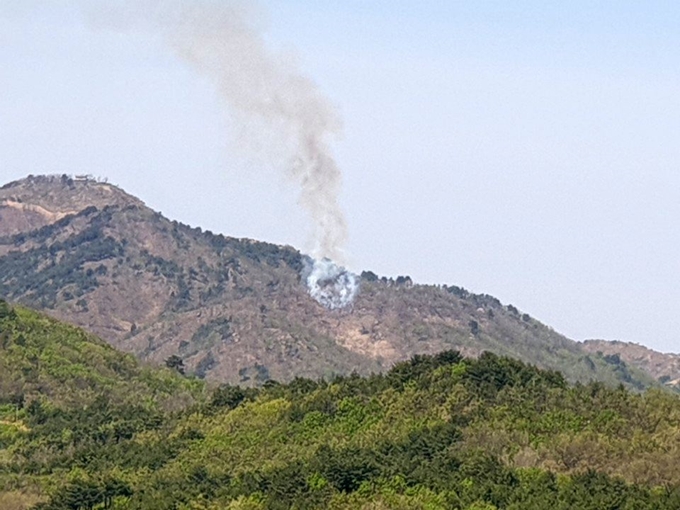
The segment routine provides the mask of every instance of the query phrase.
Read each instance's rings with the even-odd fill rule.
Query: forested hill
[[[168,220],[116,186],[86,178],[36,176],[10,183],[0,188],[0,297],[28,305],[93,332],[115,347],[160,365],[173,355],[180,358],[190,373],[213,380],[258,386],[270,379],[287,381],[297,376],[316,378],[339,374],[379,372],[414,355],[456,349],[473,357],[484,351],[513,356],[546,368],[562,370],[570,381],[598,380],[640,389],[658,384],[652,376],[606,356],[585,352],[581,345],[562,336],[529,315],[488,295],[475,294],[453,285],[416,285],[409,277],[381,278],[369,271],[362,273],[360,294],[350,309],[328,311],[310,297],[299,275],[304,259],[296,249],[249,240],[224,237]]]
[[[99,404],[111,406],[111,410],[139,409],[149,413],[182,409],[196,401],[202,394],[204,386],[202,382],[181,377],[174,369],[144,367],[131,355],[119,352],[99,339],[81,329],[57,321],[23,307],[11,306],[0,299],[0,404],[7,406],[4,410],[16,405],[20,409],[27,407],[37,412],[49,412],[53,409],[72,410]]]
[[[259,389],[223,385],[204,396],[202,383],[162,369],[140,368],[131,357],[118,353],[79,330],[4,303],[0,307],[0,486],[0,506],[3,510],[132,509],[356,509],[565,510],[680,509],[680,398],[666,391],[654,390],[641,394],[597,383],[570,385],[561,374],[488,353],[469,360],[452,350],[399,363],[387,373],[365,377],[354,375],[323,381],[297,378],[285,385],[270,381]]]
[[[66,467],[68,472],[79,464],[79,455],[85,455],[88,448],[94,445],[111,445],[133,437],[135,433],[150,429],[156,430],[171,414],[203,400],[205,388],[203,382],[182,377],[174,369],[144,367],[131,355],[120,352],[83,330],[57,321],[22,307],[12,307],[0,299],[0,510],[10,510],[27,508],[44,497],[48,489],[55,480],[52,475]]]

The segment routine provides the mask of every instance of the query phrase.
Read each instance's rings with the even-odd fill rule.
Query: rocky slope
[[[310,298],[300,275],[305,259],[296,249],[249,240],[223,237],[169,220],[115,186],[87,179],[56,176],[27,178],[0,188],[0,296],[35,307],[94,332],[114,346],[157,364],[176,354],[191,372],[215,380],[258,385],[269,378],[288,380],[295,376],[317,377],[343,373],[380,371],[415,354],[457,349],[472,357],[485,350],[516,357],[546,368],[562,370],[571,380],[597,379],[613,383],[620,381],[639,389],[656,381],[624,363],[612,363],[604,356],[585,352],[580,344],[566,338],[510,305],[505,306],[491,296],[472,294],[458,287],[413,285],[409,277],[380,278],[368,271],[362,274],[360,294],[351,308],[329,311]]]

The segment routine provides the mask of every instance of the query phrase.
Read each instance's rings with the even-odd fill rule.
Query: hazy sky
[[[390,276],[409,275],[418,282],[456,284],[514,305],[574,339],[597,338],[632,340],[665,351],[680,351],[680,4],[676,2],[576,1],[504,1],[270,0],[261,3],[266,40],[274,50],[296,54],[301,68],[336,105],[344,120],[344,136],[333,146],[345,178],[341,200],[349,222],[351,267]],[[150,37],[90,29],[67,1],[0,0],[0,181],[5,182],[33,173],[88,173],[107,178],[171,218],[233,236],[250,237],[305,248],[309,232],[307,219],[296,203],[296,190],[275,171],[243,156],[233,144],[233,129],[211,84],[182,64],[161,42]]]

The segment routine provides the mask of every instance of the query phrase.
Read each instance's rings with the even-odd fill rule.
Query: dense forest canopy
[[[680,466],[677,462],[680,440],[680,401],[676,395],[658,389],[639,394],[597,383],[570,385],[560,373],[541,370],[516,360],[487,353],[470,360],[453,351],[413,358],[380,375],[338,377],[330,381],[297,378],[285,385],[270,380],[258,389],[226,385],[209,389],[202,382],[179,374],[176,370],[147,368],[80,330],[0,301],[0,509],[224,509],[344,508],[501,509],[680,509]]]

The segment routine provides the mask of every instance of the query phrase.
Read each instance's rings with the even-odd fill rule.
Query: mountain
[[[485,351],[516,357],[549,369],[562,370],[570,380],[600,380],[613,384],[620,382],[639,389],[659,384],[643,371],[583,350],[583,346],[562,336],[525,313],[490,296],[474,294],[455,286],[416,285],[409,277],[385,278],[368,271],[361,274],[361,289],[352,307],[329,311],[310,297],[300,275],[307,258],[291,247],[217,235],[167,219],[117,187],[85,177],[31,176],[0,188],[0,296],[47,312],[96,334],[112,345],[158,365],[177,355],[191,373],[217,381],[259,386],[269,379],[287,381],[296,376],[315,378],[354,372],[361,374],[383,371],[415,354],[431,354],[452,348],[474,357]]]
[[[642,370],[651,375],[663,384],[673,387],[680,387],[680,355],[671,353],[661,353],[635,343],[618,341],[592,340],[583,341],[583,348],[588,352],[599,356],[608,357],[611,362],[621,361],[628,365]]]
[[[296,378],[286,385],[269,381],[260,389],[225,385],[208,392],[202,381],[162,368],[145,367],[85,332],[26,309],[0,302],[0,490],[0,509],[9,510],[126,509],[130,510],[201,509],[368,509],[555,510],[676,509],[680,507],[680,471],[677,460],[680,437],[680,398],[659,389],[640,394],[598,383],[570,385],[559,372],[541,370],[517,360],[485,353],[473,360],[451,350],[398,363],[385,373],[362,377],[355,374],[330,381]]]

